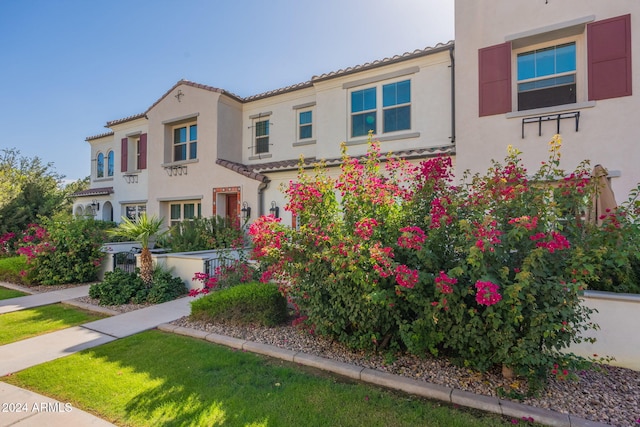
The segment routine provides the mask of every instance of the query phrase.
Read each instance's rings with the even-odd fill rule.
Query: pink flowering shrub
[[[590,312],[578,303],[588,272],[577,268],[576,255],[587,227],[582,217],[593,189],[586,162],[569,175],[560,169],[560,139],[556,136],[550,145],[550,157],[532,177],[522,165],[518,151],[510,147],[504,164],[495,162],[485,175],[465,176],[460,185],[453,185],[451,158],[443,156],[428,159],[417,166],[403,160],[381,156],[379,144],[372,142],[365,158],[349,158],[344,148],[340,176],[332,179],[321,164],[311,174],[300,168],[298,179],[283,188],[290,201],[285,208],[295,214],[301,226],[295,231],[274,218],[261,217],[249,227],[254,246],[253,256],[265,266],[264,280],[274,280],[316,333],[328,335],[353,347],[373,349],[393,348],[418,353],[443,354],[482,371],[501,364],[531,378],[545,378],[554,363],[569,366],[583,361],[560,352],[572,343],[581,341],[581,333],[594,326],[589,321]]]

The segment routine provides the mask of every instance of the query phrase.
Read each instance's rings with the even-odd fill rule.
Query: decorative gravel
[[[521,379],[506,380],[499,371],[480,373],[470,369],[456,366],[442,358],[421,358],[411,355],[399,354],[392,358],[382,354],[374,354],[351,350],[336,342],[313,335],[292,326],[282,326],[271,328],[254,326],[250,327],[226,324],[215,324],[191,321],[187,316],[172,322],[172,324],[189,328],[275,346],[318,356],[377,370],[488,396],[497,396],[497,391],[501,386],[505,391],[526,394],[527,382]],[[640,426],[640,372],[607,365],[598,365],[596,370],[577,372],[579,379],[575,381],[550,379],[548,386],[535,397],[525,398],[522,403],[532,406],[570,414],[586,419],[621,427]]]

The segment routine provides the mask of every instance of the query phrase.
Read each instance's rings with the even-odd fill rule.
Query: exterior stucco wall
[[[547,31],[554,26],[566,26],[577,20],[598,21],[631,13],[632,85],[637,94],[640,86],[640,3],[623,0],[602,1],[568,0],[564,1],[532,2],[505,0],[457,0],[456,5],[456,71],[457,175],[468,169],[477,172],[487,171],[491,159],[503,160],[509,143],[522,151],[525,164],[532,173],[547,158],[548,142],[556,132],[556,121],[542,123],[542,136],[538,136],[538,123],[524,125],[525,138],[521,136],[523,118],[566,111],[580,111],[579,130],[575,132],[575,119],[561,120],[560,134],[563,138],[562,167],[570,171],[583,160],[590,160],[592,165],[601,164],[616,176],[611,181],[618,203],[625,200],[630,189],[640,182],[640,170],[637,166],[640,153],[639,139],[640,123],[636,118],[640,103],[637,95],[588,102],[587,83],[586,28],[577,37],[577,104],[564,107],[553,107],[521,113],[516,112],[479,117],[478,49],[500,44],[532,31]],[[512,83],[512,105],[517,110],[515,83]],[[512,82],[516,80],[515,56],[512,54]]]
[[[168,225],[170,216],[170,204],[183,202],[200,203],[202,216],[209,217],[214,213],[214,200],[213,189],[221,187],[240,187],[241,202],[247,202],[257,212],[259,182],[216,164],[218,158],[239,162],[240,158],[240,139],[242,124],[240,103],[223,95],[219,92],[183,84],[176,87],[147,112],[149,131],[148,143],[149,161],[148,214],[164,217]],[[173,125],[196,123],[198,132],[197,143],[197,158],[174,162],[172,156]],[[183,94],[177,99],[178,92]]]

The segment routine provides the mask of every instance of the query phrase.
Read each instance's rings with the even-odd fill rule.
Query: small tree
[[[140,257],[140,276],[146,286],[151,286],[153,279],[153,266],[151,254],[149,247],[150,242],[153,238],[158,237],[166,233],[166,230],[161,232],[163,227],[164,219],[153,216],[149,218],[145,212],[134,221],[122,216],[122,221],[117,228],[108,231],[110,234],[125,237],[140,242],[142,249]]]

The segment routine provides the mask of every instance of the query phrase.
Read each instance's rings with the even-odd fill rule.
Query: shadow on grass
[[[447,405],[431,402],[352,381],[343,380],[289,363],[231,349],[203,341],[156,331],[148,331],[23,371],[5,380],[75,404],[118,424],[137,426],[207,425],[278,426],[474,426],[504,425],[504,421],[497,416],[453,410]]]
[[[54,331],[63,329],[107,317],[104,315],[87,311],[74,307],[62,304],[53,304],[44,306],[31,308],[2,314],[0,316],[0,345],[2,345]]]

